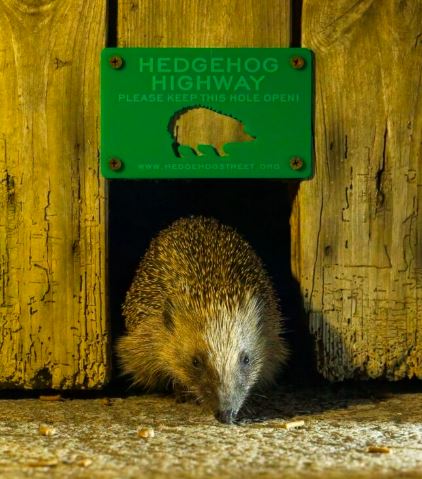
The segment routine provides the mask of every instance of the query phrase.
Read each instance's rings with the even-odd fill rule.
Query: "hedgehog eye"
[[[199,369],[201,367],[201,363],[200,359],[196,356],[195,355],[192,359],[192,365],[195,369]]]
[[[248,354],[243,352],[240,358],[241,364],[246,366],[247,365],[250,363],[250,358]]]

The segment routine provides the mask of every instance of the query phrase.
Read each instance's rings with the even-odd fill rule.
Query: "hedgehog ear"
[[[173,305],[169,299],[166,299],[164,306],[163,315],[163,322],[165,327],[170,331],[174,331],[175,325],[174,326],[173,316],[173,312],[174,310]]]

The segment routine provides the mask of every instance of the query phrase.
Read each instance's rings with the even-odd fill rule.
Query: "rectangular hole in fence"
[[[290,232],[289,219],[291,207],[289,198],[287,182],[275,180],[141,180],[137,181],[111,180],[109,187],[109,291],[113,343],[124,331],[124,320],[121,314],[121,307],[138,265],[152,238],[178,218],[193,215],[212,216],[222,223],[234,227],[251,245],[263,261],[281,300],[282,309],[286,319],[286,337],[292,350],[291,363],[308,372],[309,353],[302,313],[298,285],[291,277],[290,264]],[[119,368],[113,351],[113,377],[112,386],[125,387],[129,384],[118,378]],[[297,370],[289,365],[287,379],[297,375]]]

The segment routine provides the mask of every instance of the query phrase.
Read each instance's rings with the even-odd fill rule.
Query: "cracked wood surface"
[[[333,380],[361,377],[397,379],[416,377],[422,378],[422,223],[421,96],[422,4],[418,1],[375,0],[326,2],[315,0],[303,0],[302,45],[314,50],[316,58],[316,130],[315,134],[316,166],[315,178],[301,184],[292,214],[292,266],[301,286],[315,344],[319,371],[326,377]]]
[[[106,381],[108,364],[105,285],[104,186],[98,171],[98,76],[99,54],[105,40],[105,2],[98,0],[25,1],[0,0],[0,90],[2,99],[0,108],[0,387],[52,388],[93,388],[101,386]]]

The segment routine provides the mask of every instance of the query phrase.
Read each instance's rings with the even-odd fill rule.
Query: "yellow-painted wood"
[[[303,0],[302,45],[314,49],[316,60],[316,178],[301,184],[292,219],[292,264],[301,286],[315,343],[319,370],[329,379],[361,377],[397,379],[416,376],[422,379],[422,205],[421,112],[422,4],[419,0],[402,1],[392,0],[341,0],[333,2],[318,0]]]
[[[290,0],[284,0],[172,0],[120,0],[118,11],[118,46],[127,47],[287,47],[290,39]]]
[[[30,0],[0,0],[0,309],[0,387],[52,388],[95,388],[105,384],[109,366],[105,287],[105,206],[104,181],[99,177],[98,164],[99,116],[99,53],[105,42],[105,0],[44,0],[37,2]]]

